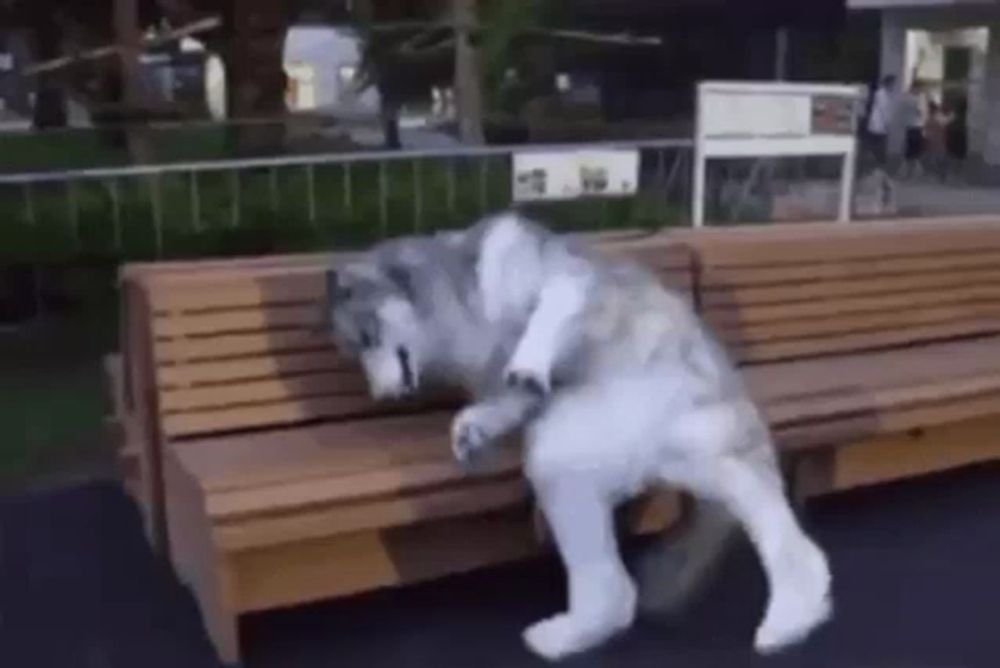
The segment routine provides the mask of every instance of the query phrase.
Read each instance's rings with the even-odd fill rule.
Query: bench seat
[[[387,527],[512,506],[528,500],[527,487],[520,473],[519,451],[512,447],[504,450],[497,466],[481,476],[469,476],[455,463],[447,442],[450,413],[428,414],[346,422],[180,442],[172,447],[179,464],[196,482],[206,501],[206,511],[216,528],[222,549],[241,549],[274,540],[297,540],[327,533]],[[298,518],[289,525],[288,517]]]
[[[197,483],[205,497],[208,515],[218,526],[223,545],[250,546],[255,535],[251,520],[256,521],[264,541],[269,525],[292,514],[368,499],[377,513],[355,512],[338,529],[373,528],[506,506],[527,499],[527,491],[519,473],[519,452],[509,447],[487,476],[468,477],[453,460],[446,439],[451,412],[441,412],[191,439],[175,443],[173,449],[180,465]],[[991,416],[1000,412],[1000,335],[966,341],[944,342],[918,348],[870,352],[745,367],[744,372],[752,394],[760,404],[783,451],[801,450],[863,439],[890,431],[901,431]],[[387,498],[404,498],[415,493],[433,493],[429,501],[378,506]],[[308,532],[308,522],[301,522],[299,530]]]
[[[797,425],[851,424],[856,433],[843,432],[841,436],[862,437],[892,429],[904,429],[928,425],[928,419],[919,417],[921,408],[928,415],[935,415],[931,422],[945,422],[993,414],[1000,410],[1000,335],[971,340],[935,343],[915,348],[842,355],[745,367],[743,371],[752,394],[762,405],[772,427],[780,436],[784,450],[822,444],[822,435],[794,430]]]

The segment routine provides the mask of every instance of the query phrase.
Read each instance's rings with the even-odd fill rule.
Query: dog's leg
[[[570,470],[565,473],[531,476],[540,505],[551,529],[568,577],[569,606],[567,611],[535,624],[524,631],[524,639],[531,651],[552,661],[591,648],[631,625],[636,609],[636,590],[621,560],[614,532],[611,501],[586,471]]]
[[[664,465],[664,480],[687,487],[698,496],[722,502],[746,530],[762,561],[770,591],[766,614],[756,633],[755,646],[760,653],[771,652],[798,641],[829,617],[832,611],[829,568],[825,555],[800,527],[785,496],[783,482],[766,428],[734,406],[720,405],[694,413],[675,423],[672,438],[684,438],[691,448],[687,457]]]
[[[539,410],[544,400],[539,394],[518,388],[508,388],[498,394],[489,397],[463,408],[454,419],[451,426],[451,439],[453,452],[457,460],[464,465],[473,466],[489,448],[520,427]]]
[[[579,333],[573,323],[585,308],[590,281],[585,273],[575,274],[566,273],[550,278],[540,290],[538,302],[530,317],[525,330],[515,349],[504,375],[506,382],[510,385],[524,388],[542,394],[549,392],[551,371],[559,354],[567,349],[572,338]]]
[[[825,555],[800,527],[784,494],[780,474],[770,456],[763,457],[751,451],[722,458],[717,464],[719,485],[723,500],[743,525],[760,555],[768,579],[770,594],[765,616],[755,635],[755,648],[762,653],[772,652],[802,639],[815,627],[824,622],[832,612],[829,568]]]

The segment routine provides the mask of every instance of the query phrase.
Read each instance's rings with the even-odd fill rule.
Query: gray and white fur
[[[744,528],[758,551],[769,583],[769,601],[754,641],[759,652],[773,651],[803,638],[831,614],[830,577],[826,556],[800,527],[787,501],[769,431],[722,348],[711,337],[687,302],[638,265],[608,257],[511,212],[487,218],[467,230],[382,242],[363,258],[329,273],[332,331],[338,344],[361,361],[374,398],[400,397],[436,383],[463,386],[474,400],[454,417],[451,432],[453,452],[462,463],[472,466],[508,435],[524,429],[524,469],[550,528],[568,575],[568,610],[530,626],[523,634],[529,649],[551,661],[596,646],[633,623],[638,593],[621,559],[613,528],[613,507],[654,485],[665,484],[690,491],[707,508],[720,509]]]

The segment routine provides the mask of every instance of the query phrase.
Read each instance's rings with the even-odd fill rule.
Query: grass
[[[42,132],[0,133],[0,173],[12,173],[122,166],[129,164],[130,157],[124,145],[114,145],[107,133],[85,128],[67,128]],[[147,130],[154,162],[165,162],[221,159],[229,156],[224,128],[205,124],[191,127],[177,126],[154,128]]]
[[[4,435],[0,442],[0,490],[7,491],[20,488],[33,482],[105,466],[110,460],[110,452],[103,439],[102,424],[103,406],[100,363],[101,352],[114,347],[115,325],[113,301],[102,304],[91,304],[70,314],[49,318],[16,331],[0,333],[0,421]]]

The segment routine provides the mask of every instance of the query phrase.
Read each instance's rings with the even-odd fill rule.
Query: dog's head
[[[401,397],[414,393],[419,386],[423,345],[420,322],[414,307],[411,276],[404,267],[382,266],[373,261],[361,261],[327,272],[326,279],[329,319],[335,344],[345,354],[360,361],[367,379],[370,393],[376,399]]]

